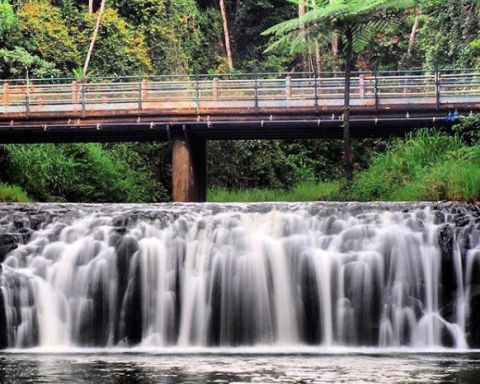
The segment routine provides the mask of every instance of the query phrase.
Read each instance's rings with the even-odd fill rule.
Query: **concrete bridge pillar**
[[[207,197],[206,180],[206,140],[196,136],[190,135],[186,138],[178,137],[174,139],[172,158],[172,189],[174,202],[205,202]]]

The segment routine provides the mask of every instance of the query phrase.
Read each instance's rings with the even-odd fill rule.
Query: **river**
[[[0,205],[0,254],[2,261],[0,308],[0,371],[4,382],[138,382],[180,383],[269,382],[475,382],[479,367],[476,351],[480,346],[480,208],[475,205],[450,203],[384,204],[332,203],[271,204],[168,204],[164,205],[10,204]]]
[[[59,355],[39,354],[14,354],[0,355],[0,383],[89,383],[136,384],[159,383],[164,384],[279,383],[337,383],[341,382],[358,383],[443,383],[477,384],[480,376],[480,354],[467,353],[463,354],[401,354],[397,353],[381,354],[372,352],[359,354],[287,354],[283,355],[261,354],[187,354],[176,355],[130,353],[120,354],[110,354],[100,353]]]

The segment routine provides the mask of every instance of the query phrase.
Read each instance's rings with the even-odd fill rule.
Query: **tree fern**
[[[343,41],[345,69],[344,124],[344,160],[347,178],[351,178],[353,158],[350,141],[350,79],[353,66],[353,57],[355,52],[360,52],[366,45],[370,38],[375,32],[385,29],[388,24],[395,23],[399,20],[399,15],[405,10],[416,5],[417,0],[318,0],[308,4],[311,9],[302,16],[278,24],[265,31],[264,35],[272,37],[272,43],[266,50],[272,50],[288,46],[292,53],[299,53],[303,50],[309,50],[313,44],[330,40],[336,35]]]

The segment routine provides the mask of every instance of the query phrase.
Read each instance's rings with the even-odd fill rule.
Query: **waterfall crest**
[[[433,348],[445,347],[462,349],[480,346],[480,236],[477,207],[464,205],[338,204],[307,203],[301,204],[111,206],[32,206],[29,212],[22,212],[16,206],[4,207],[0,212],[0,236],[20,236],[18,247],[5,253],[0,280],[0,343],[3,348],[54,347],[126,347],[133,346],[160,347],[312,346],[330,347],[345,346]]]

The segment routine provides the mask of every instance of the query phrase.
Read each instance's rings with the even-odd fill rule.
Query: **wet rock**
[[[127,217],[122,215],[123,216],[117,216],[112,219],[112,222],[113,226],[118,227],[122,227],[126,226],[127,222],[128,222],[128,218]]]
[[[0,262],[3,262],[7,254],[18,247],[18,237],[17,237],[12,234],[3,234],[1,235],[0,236]]]
[[[453,247],[454,232],[451,226],[447,225],[444,225],[440,230],[438,240],[442,255],[442,259],[449,259],[452,257]]]
[[[434,224],[438,225],[446,222],[445,214],[443,212],[439,211],[435,211],[434,214]]]
[[[456,226],[459,227],[463,227],[467,226],[470,222],[470,217],[467,216],[463,214],[459,214],[455,216],[454,221]]]
[[[447,305],[454,300],[458,287],[459,289],[456,275],[454,257],[454,241],[455,235],[453,227],[445,223],[439,232],[438,241],[441,252],[441,285],[439,295],[440,293],[441,304]]]
[[[121,339],[126,341],[130,345],[140,343],[142,334],[141,327],[138,326],[142,321],[140,273],[138,262],[138,258],[133,258],[140,248],[138,241],[132,236],[127,235],[120,238],[115,245],[117,256],[118,284],[117,303],[118,308],[125,302],[125,312],[124,317],[117,318],[116,325],[123,322],[123,326],[116,329],[116,336],[118,342]],[[129,276],[134,278],[129,283]],[[124,333],[121,333],[122,328]]]
[[[18,229],[28,228],[30,225],[29,220],[26,218],[21,218],[14,220],[13,225],[14,223],[15,228]]]
[[[125,235],[128,231],[129,230],[125,227],[117,227],[115,228],[114,229],[115,233],[116,233],[120,235]]]
[[[469,330],[468,339],[469,346],[476,349],[480,348],[480,315],[479,317],[480,309],[480,287],[477,285],[476,287],[472,287],[477,292],[472,297],[470,304],[470,311],[471,315],[468,321],[467,328]]]
[[[36,230],[40,229],[41,225],[49,221],[48,216],[45,214],[38,214],[30,216],[29,220],[30,224],[30,229],[35,230]]]
[[[21,235],[23,243],[25,244],[29,242],[34,231],[29,228],[23,228],[19,230],[19,234]]]

